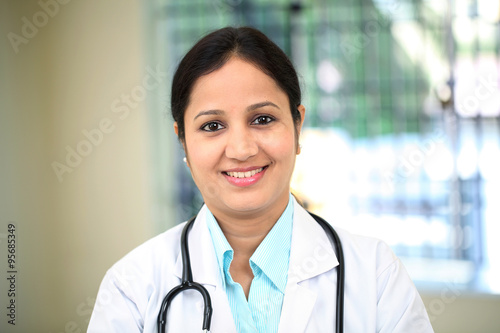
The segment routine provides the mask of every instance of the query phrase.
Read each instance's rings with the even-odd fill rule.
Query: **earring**
[[[297,155],[299,155],[301,153],[302,145],[300,144],[299,143],[297,151]]]
[[[187,159],[185,156],[183,159],[184,163],[188,164],[187,163]]]

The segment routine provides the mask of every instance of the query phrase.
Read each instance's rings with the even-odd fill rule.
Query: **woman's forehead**
[[[217,70],[201,77],[196,80],[190,95],[190,104],[187,111],[192,108],[220,107],[222,105],[243,104],[247,103],[251,104],[258,103],[265,101],[270,101],[276,104],[288,103],[288,97],[271,77],[254,65],[237,57],[232,57],[224,66]]]

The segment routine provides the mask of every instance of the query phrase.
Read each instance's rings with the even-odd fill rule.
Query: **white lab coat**
[[[342,243],[345,260],[345,332],[416,332],[420,333],[433,332],[423,302],[403,266],[387,245],[378,240],[352,235],[336,228]],[[89,325],[88,332],[149,332],[157,332],[157,318],[163,298],[171,289],[179,284],[182,273],[182,264],[180,250],[180,236],[184,223],[148,241],[131,252],[113,266],[106,274],[100,287],[95,307]],[[334,332],[337,273],[335,267],[339,265],[327,236],[315,220],[295,201],[288,282],[286,287],[278,333],[306,333]],[[216,258],[208,228],[205,222],[206,206],[200,210],[189,236],[189,247],[194,281],[203,284],[210,294],[213,306],[211,333],[237,333],[227,297],[222,286]],[[188,290],[174,298],[168,312],[166,332],[181,333],[201,332],[203,312],[202,298],[196,291]]]

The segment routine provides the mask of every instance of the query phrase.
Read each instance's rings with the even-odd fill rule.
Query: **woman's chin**
[[[264,212],[270,203],[263,200],[250,200],[241,198],[237,201],[236,198],[227,198],[230,200],[222,200],[215,205],[211,205],[208,202],[207,205],[212,212],[212,213],[216,213],[212,210],[218,211],[226,215],[231,215],[250,216],[254,214],[258,214]]]

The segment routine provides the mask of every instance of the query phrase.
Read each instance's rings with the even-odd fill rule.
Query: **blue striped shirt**
[[[293,217],[293,201],[290,193],[289,202],[284,212],[250,258],[249,263],[254,275],[247,300],[242,287],[232,279],[229,268],[233,258],[234,252],[224,235],[220,227],[211,212],[207,212],[207,223],[212,239],[218,262],[222,284],[227,295],[235,324],[238,333],[273,333],[278,332],[279,323],[287,279],[290,253]]]

